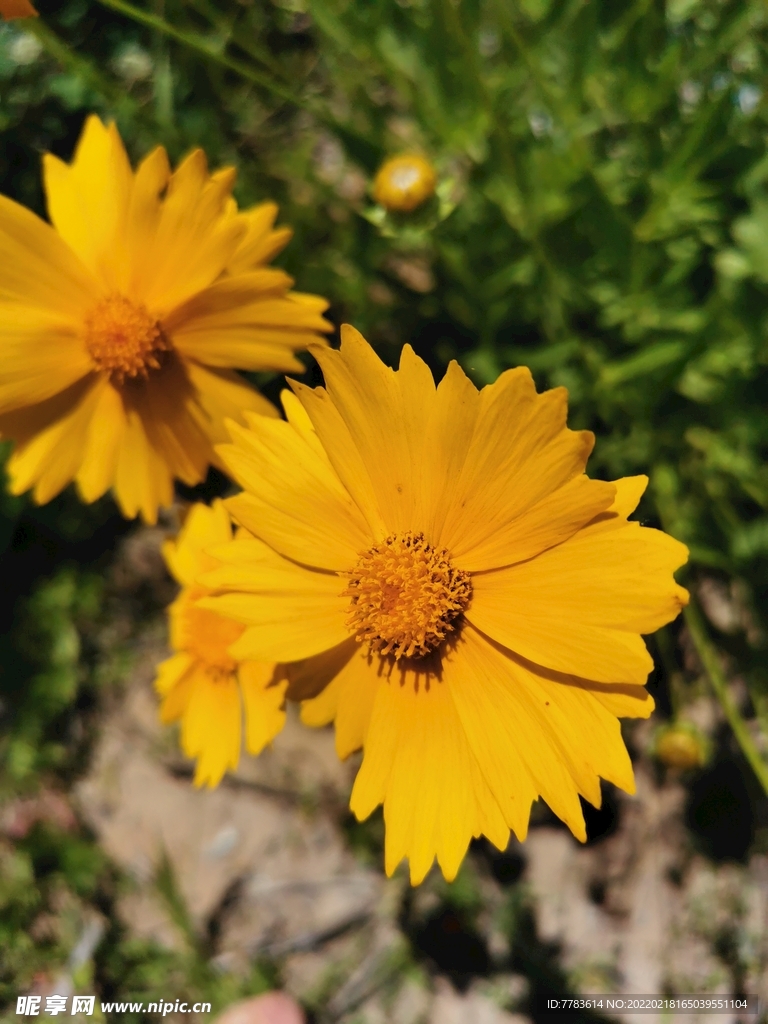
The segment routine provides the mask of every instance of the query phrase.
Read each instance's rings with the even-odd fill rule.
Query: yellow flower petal
[[[123,401],[127,412],[135,411],[141,418],[150,443],[171,474],[189,485],[194,485],[205,479],[207,468],[213,456],[209,440],[201,426],[201,418],[196,408],[197,396],[181,360],[173,357],[167,359],[164,366],[154,374],[139,388],[122,388]]]
[[[47,313],[52,317],[58,316],[69,326],[78,323],[85,312],[99,295],[98,286],[87,270],[53,229],[30,211],[4,196],[0,196],[0,263],[4,267],[0,281],[0,316],[5,316],[5,306],[19,305]]]
[[[67,466],[70,476],[61,479],[59,490],[75,476],[82,499],[93,502],[116,483],[119,464],[127,465],[117,496],[126,515],[135,515],[141,509],[146,520],[155,522],[159,503],[170,503],[172,474],[192,486],[204,479],[209,462],[221,465],[210,444],[227,436],[223,420],[235,413],[240,419],[248,407],[266,415],[277,415],[272,405],[230,371],[210,371],[190,363],[186,373],[173,357],[154,378],[135,388],[118,390],[106,379],[99,380],[97,408],[91,410],[90,424],[74,441],[63,424],[61,429],[69,438],[67,445],[80,445],[67,452],[60,468]],[[0,414],[0,433],[16,442],[20,449],[34,431],[47,431],[46,424],[69,407],[69,394],[79,393],[80,384],[45,401],[20,407],[16,413]],[[33,397],[30,390],[39,379],[42,393],[50,389],[50,365],[40,364],[38,377],[24,377],[25,398]],[[55,431],[41,438],[38,448],[50,446],[58,435]],[[34,469],[18,486],[25,489],[36,481]],[[89,376],[81,386],[90,386],[94,378]],[[47,340],[52,344],[59,340],[52,334]],[[51,493],[48,485],[36,493]],[[145,469],[151,479],[140,479]],[[138,443],[137,451],[126,450]]]
[[[280,399],[288,422],[302,439],[323,463],[332,468],[328,456],[319,439],[312,423],[305,409],[294,393],[285,388],[281,393]]]
[[[432,381],[426,382],[422,363],[406,345],[400,363],[400,382],[404,409],[423,409],[424,422],[414,422],[410,431],[410,445],[415,468],[413,483],[417,496],[413,522],[438,545],[455,487],[468,453],[470,441],[480,408],[480,394],[455,361],[450,363],[444,377],[434,392]]]
[[[157,667],[157,673],[155,681],[155,688],[158,694],[164,698],[168,696],[186,675],[195,662],[187,652],[178,652],[162,662]],[[162,720],[168,722],[176,720],[182,714],[184,704],[179,710],[176,706],[168,708],[167,716],[161,712]]]
[[[89,408],[89,418],[77,440],[67,442],[72,449],[62,460],[61,474],[66,464],[68,476],[62,476],[61,488],[75,477],[84,500],[95,500],[110,486],[114,486],[116,498],[124,513],[131,518],[140,512],[146,522],[155,523],[159,506],[172,502],[172,475],[192,485],[203,479],[212,453],[201,423],[205,414],[196,404],[196,394],[180,363],[172,357],[157,374],[143,385],[118,390],[102,375],[95,392],[99,404]],[[3,426],[0,417],[0,428],[23,445],[20,433]]]
[[[145,426],[139,413],[132,407],[126,410],[125,427],[115,469],[114,490],[116,500],[125,517],[133,518],[140,513],[146,523],[152,524],[156,523],[158,507],[170,505],[173,498],[173,484],[169,469],[149,440]]]
[[[672,572],[687,560],[687,548],[666,535],[622,519],[622,526],[601,521],[527,562],[479,575],[473,579],[473,599],[467,615],[471,622],[503,645],[530,660],[554,670],[606,682],[643,683],[653,664],[638,634],[651,633],[674,618],[687,601],[687,592],[673,581]]]
[[[227,271],[233,275],[245,272],[270,261],[285,247],[292,235],[292,229],[285,227],[273,230],[273,226],[278,210],[277,204],[270,202],[266,202],[244,211],[240,215],[247,223],[247,230],[238,247],[227,266]]]
[[[271,300],[276,296],[281,298],[293,283],[293,279],[283,271],[275,268],[260,268],[234,276],[223,277],[209,287],[199,291],[166,315],[163,326],[171,333],[182,332],[186,324],[193,324],[191,330],[214,330],[221,326],[247,326],[252,325],[265,300]],[[274,318],[267,315],[265,319],[266,326],[282,326],[271,322]],[[302,315],[308,320],[314,320],[302,309]],[[266,310],[274,309],[270,304]],[[264,322],[259,322],[258,326],[264,326]]]
[[[452,553],[456,566],[467,571],[478,572],[528,560],[568,539],[598,515],[610,507],[615,495],[614,484],[593,480],[583,475],[573,478],[517,518],[505,523],[499,523],[495,532],[469,549],[466,553]]]
[[[0,435],[14,438],[17,443],[7,464],[11,493],[20,494],[34,486],[34,499],[39,503],[45,503],[58,494],[73,478],[78,470],[91,426],[105,383],[91,376],[80,381],[66,391],[38,405],[22,409],[0,416]]]
[[[629,792],[634,792],[633,774],[618,722],[586,682],[552,674],[513,657],[469,627],[464,630],[454,656],[446,659],[445,676],[475,754],[510,825],[521,839],[525,835],[530,800],[541,796],[582,842],[586,835],[577,793],[598,807],[600,803],[600,776]],[[522,794],[525,810],[522,816],[517,796]],[[522,835],[518,828],[525,818]]]
[[[197,402],[189,409],[213,445],[227,441],[231,438],[224,422],[231,419],[238,423],[245,424],[245,412],[251,412],[274,418],[279,416],[277,409],[265,397],[255,390],[238,374],[230,370],[208,368],[190,361],[185,367],[190,382],[197,395]],[[224,469],[222,461],[216,455],[215,464]]]
[[[602,685],[595,683],[578,680],[575,677],[569,681],[571,685],[580,685],[589,690],[593,696],[597,700],[613,714],[619,718],[623,717],[636,718],[648,718],[652,713],[655,707],[655,701],[644,687],[624,684],[610,684]]]
[[[409,857],[411,884],[422,882],[436,856],[447,879],[454,878],[472,837],[481,833],[477,786],[492,809],[494,799],[481,779],[448,687],[435,676],[424,672],[406,672],[403,680],[397,672],[388,679],[382,679],[377,689],[365,745],[363,762],[352,791],[351,808],[359,819],[366,818],[379,803],[383,803],[386,828],[385,865],[389,876],[405,856]]]
[[[454,362],[437,389],[427,366],[408,346],[404,347],[398,374],[384,366],[357,332],[345,325],[342,329],[341,351],[315,352],[326,376],[327,390],[295,387],[336,470],[378,536],[401,529],[406,521],[431,537],[439,533],[445,513],[446,501],[464,461],[479,405],[479,393]],[[355,385],[358,379],[365,379],[370,395]],[[370,403],[377,408],[377,416],[370,420]]]
[[[164,696],[161,702],[159,713],[161,723],[166,725],[179,721],[184,714],[189,703],[190,696],[196,684],[196,669],[199,668],[194,659],[190,659],[188,668]],[[159,668],[161,669],[168,662],[163,662]]]
[[[563,767],[542,742],[541,733],[538,729],[530,739],[524,733],[530,722],[509,717],[513,702],[500,679],[487,679],[482,667],[472,663],[471,654],[464,644],[464,630],[457,650],[445,659],[446,686],[451,693],[468,743],[478,761],[483,777],[501,810],[505,823],[522,842],[526,838],[531,806],[539,795],[538,777],[532,776],[525,748],[536,747],[534,771],[544,775],[547,763],[554,760],[550,778],[570,793],[570,803],[564,805],[571,811],[578,809],[578,800],[574,802],[575,788]]]
[[[424,428],[428,409],[434,401],[434,383],[430,372],[423,362],[404,353],[408,374],[417,377],[410,386],[419,390],[422,403],[404,405],[398,376],[381,362],[359,333],[346,325],[342,332],[341,351],[328,350],[314,352],[324,374],[327,392],[353,438],[373,490],[388,532],[396,532],[413,526],[415,513],[422,511],[418,503],[420,461],[417,457],[423,449]],[[315,422],[319,436],[323,436],[323,426]],[[378,411],[374,417],[369,414],[372,407]],[[312,419],[312,408],[306,407]]]
[[[163,318],[196,293],[210,286],[222,272],[244,233],[244,227],[237,218],[223,218],[224,205],[234,183],[234,171],[210,177],[205,156],[201,150],[194,150],[179,166],[171,176],[153,236],[148,236],[144,254],[144,274],[136,279],[137,295]]]
[[[312,389],[297,382],[289,380],[291,387],[307,413],[334,470],[365,518],[372,536],[380,540],[387,536],[387,529],[371,479],[349,430],[324,387]]]
[[[96,501],[113,485],[120,448],[123,443],[126,424],[126,415],[122,398],[118,390],[106,381],[102,381],[97,402],[92,415],[88,433],[83,445],[82,460],[75,477],[79,494],[85,502]]]
[[[310,658],[298,660],[285,665],[289,683],[287,694],[288,699],[303,702],[302,707],[310,708],[311,700],[324,692],[354,654],[361,650],[353,637],[349,637],[339,645]],[[312,725],[325,725],[332,721],[333,715],[320,721],[313,721]],[[306,711],[314,716],[315,712]]]
[[[123,258],[117,262],[112,271],[122,282],[121,291],[128,295],[139,296],[145,294],[147,280],[152,274],[151,260],[157,231],[161,218],[166,189],[171,177],[171,170],[166,151],[162,146],[158,146],[141,161],[136,170],[130,195],[125,227]]]
[[[125,234],[133,177],[127,154],[114,124],[104,126],[96,115],[87,118],[72,164],[67,164],[51,154],[46,154],[43,160],[44,179],[49,217],[58,233],[108,291],[120,290],[123,283],[114,246],[116,238],[122,238]]]
[[[0,321],[4,328],[2,339],[3,345],[0,363],[0,413],[43,402],[67,388],[90,373],[92,369],[92,363],[73,325],[61,316],[15,304],[3,304],[0,299]]]
[[[565,389],[557,388],[537,396],[530,372],[524,367],[507,371],[481,392],[479,415],[460,477],[456,482],[439,542],[450,550],[457,563],[475,566],[474,552],[478,552],[477,566],[487,567],[489,559],[481,557],[492,548],[496,534],[583,471],[594,442],[594,436],[588,431],[576,432],[566,429],[567,397]],[[509,559],[504,558],[496,564],[508,564]]]
[[[364,745],[372,713],[374,700],[380,681],[376,666],[365,650],[351,639],[336,649],[299,664],[286,666],[290,684],[289,694],[300,686],[302,676],[312,680],[324,675],[330,676],[330,680],[318,696],[302,702],[300,719],[307,725],[317,727],[335,722],[335,745],[338,756],[343,759]],[[332,654],[333,660],[329,663],[328,653]]]
[[[241,591],[202,599],[199,605],[248,626],[242,637],[231,650],[237,660],[273,661],[288,662],[314,655],[339,643],[350,635],[345,624],[348,613],[348,599],[339,596],[344,584],[335,574],[311,570],[282,557],[256,538],[242,537],[223,547],[214,549],[213,553],[224,564],[199,578],[202,584],[214,591]]]
[[[287,679],[276,674],[274,664],[246,661],[239,666],[238,677],[244,705],[246,721],[246,746],[249,754],[256,755],[279,734],[285,723],[284,701]]]
[[[586,624],[575,619],[564,620],[560,609],[547,603],[546,608],[536,600],[540,593],[527,602],[523,583],[515,578],[511,583],[501,570],[493,579],[477,578],[472,603],[466,614],[469,621],[490,637],[520,656],[552,670],[573,674],[605,682],[624,682],[637,685],[643,685],[654,665],[641,636],[624,631]]]
[[[0,433],[17,441],[9,465],[15,494],[35,486],[35,500],[43,504],[76,478],[83,498],[93,501],[112,485],[123,511],[131,517],[140,512],[147,522],[155,522],[159,506],[172,501],[172,475],[192,485],[204,478],[212,453],[201,424],[204,414],[196,405],[196,394],[180,363],[172,357],[159,372],[142,386],[117,391],[105,376],[91,375],[47,401],[0,416]]]
[[[608,511],[624,519],[633,513],[637,507],[647,487],[648,479],[644,474],[638,476],[622,478],[614,482],[616,489],[616,497]]]
[[[202,669],[197,669],[193,674],[193,684],[190,689],[186,708],[182,716],[181,744],[186,755],[197,760],[194,782],[197,786],[207,786],[212,788],[218,785],[226,771],[236,769],[239,762],[242,725],[240,695],[237,681],[232,677],[214,678]]]
[[[219,446],[218,452],[232,476],[248,492],[229,499],[228,507],[235,520],[287,557],[314,567],[338,571],[348,570],[356,562],[359,552],[370,546],[371,541],[364,519],[327,461],[320,458],[303,437],[287,422],[250,415],[248,430],[233,424],[228,425],[234,444]],[[284,514],[286,505],[291,509],[289,515]]]
[[[236,366],[243,369],[271,369],[303,371],[303,366],[292,353],[318,341],[318,332],[328,331],[332,325],[319,312],[285,293],[292,280],[278,270],[262,270],[232,278],[227,277],[196,295],[165,318],[164,323],[176,346],[186,357],[213,366]]]
[[[208,553],[210,548],[223,544],[230,540],[232,535],[230,520],[223,502],[217,498],[210,507],[199,503],[192,506],[177,538],[165,542],[163,546],[163,555],[167,565],[175,579],[184,586],[191,587],[196,583],[201,574],[218,566],[218,560]]]

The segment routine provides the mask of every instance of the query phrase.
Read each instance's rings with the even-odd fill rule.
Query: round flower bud
[[[388,210],[399,212],[411,212],[432,196],[435,190],[437,176],[434,168],[428,160],[417,154],[404,154],[389,159],[381,166],[374,181],[373,194],[375,201]]]
[[[687,769],[700,767],[707,761],[707,747],[706,738],[690,724],[678,722],[665,727],[657,736],[654,747],[654,754],[661,763],[670,768]]]

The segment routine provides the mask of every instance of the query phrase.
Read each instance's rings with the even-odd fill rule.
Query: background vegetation
[[[697,597],[687,619],[662,631],[655,645],[658,669],[652,682],[663,717],[685,720],[685,704],[705,686],[715,686],[732,729],[714,737],[711,763],[731,766],[724,797],[732,818],[703,817],[697,836],[713,855],[741,857],[768,848],[768,764],[768,103],[768,7],[763,0],[139,0],[39,0],[40,21],[0,25],[0,191],[44,213],[38,159],[47,149],[68,160],[87,112],[115,119],[134,160],[160,141],[176,160],[194,145],[205,148],[212,166],[236,164],[241,205],[273,197],[296,234],[281,260],[302,289],[329,297],[333,322],[353,322],[389,361],[408,340],[439,376],[453,357],[482,385],[513,364],[528,364],[541,388],[564,384],[570,392],[571,426],[593,429],[599,437],[589,471],[599,477],[648,472],[652,483],[640,512],[691,546],[686,582]],[[0,498],[3,614],[0,649],[2,798],[10,800],[35,793],[46,779],[64,783],[83,769],[101,693],[119,678],[120,648],[96,649],[104,570],[117,537],[137,527],[121,522],[109,500],[83,508],[69,492],[41,510],[22,499]],[[37,826],[22,839],[0,841],[0,1002],[24,990],[37,971],[63,959],[70,936],[36,939],[27,931],[42,909],[83,900],[107,909],[119,880],[88,836]],[[222,1003],[235,994],[206,970],[204,950],[195,946],[171,964],[156,951],[132,944],[114,928],[94,967],[105,993],[166,991],[169,971]],[[387,154],[423,151],[439,170],[438,195],[409,216],[389,216],[370,199],[371,177]],[[241,990],[255,990],[270,980],[260,967]],[[216,494],[226,483],[213,475],[201,493]],[[722,838],[735,821],[742,830],[735,846]],[[274,397],[280,381],[264,376],[258,382]]]

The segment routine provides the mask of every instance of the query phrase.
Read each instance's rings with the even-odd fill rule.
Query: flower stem
[[[766,794],[768,795],[768,764],[762,756],[732,696],[715,647],[708,636],[701,613],[692,599],[690,604],[684,609],[684,617],[693,643],[742,752],[752,768]]]

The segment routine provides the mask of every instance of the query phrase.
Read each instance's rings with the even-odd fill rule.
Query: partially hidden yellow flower
[[[387,160],[379,170],[374,180],[373,195],[375,201],[389,210],[399,212],[411,212],[431,197],[434,193],[437,179],[435,170],[429,161],[419,154],[403,154]]]
[[[595,436],[566,428],[567,394],[562,387],[539,394],[526,367],[509,370],[479,392],[454,361],[437,389],[427,365],[406,345],[397,372],[384,366],[356,330],[344,327],[340,351],[315,349],[326,383],[315,390],[294,382],[283,400],[288,422],[248,416],[248,428],[229,423],[233,443],[218,450],[243,492],[226,502],[244,534],[217,552],[223,564],[201,579],[218,593],[200,604],[247,626],[231,650],[236,657],[288,662],[289,697],[303,699],[303,722],[316,726],[335,721],[337,753],[343,758],[362,746],[365,754],[351,796],[352,811],[362,820],[383,803],[388,874],[407,856],[413,884],[423,879],[436,857],[447,879],[454,878],[472,837],[486,835],[498,848],[506,848],[510,831],[525,839],[532,802],[541,796],[582,842],[587,837],[579,796],[600,807],[601,777],[633,793],[633,769],[621,736],[619,717],[648,717],[654,704],[644,687],[652,662],[641,636],[674,619],[689,597],[671,573],[687,559],[686,547],[663,533],[628,520],[648,483],[644,476],[609,482],[591,480],[583,473]]]
[[[277,416],[273,406],[232,370],[302,369],[294,354],[331,326],[321,315],[328,303],[317,297],[289,292],[293,280],[281,270],[263,266],[290,238],[288,229],[271,230],[277,207],[268,203],[240,213],[230,195],[236,172],[230,168],[210,174],[202,150],[193,151],[172,174],[164,148],[158,146],[133,171],[116,128],[93,116],[88,119],[71,165],[49,154],[43,158],[50,225],[5,196],[0,199],[0,435],[17,443],[7,466],[14,494],[33,487],[36,502],[47,502],[74,479],[82,499],[90,503],[112,488],[123,513],[154,522],[159,507],[172,503],[174,477],[190,485],[203,480],[210,464],[219,464],[212,445],[226,439],[225,417],[242,421],[243,410]]]
[[[239,763],[244,717],[246,749],[256,755],[282,730],[286,716],[283,707],[287,680],[275,663],[234,659],[227,649],[240,638],[245,628],[240,624],[196,605],[196,601],[208,592],[195,579],[220,564],[208,550],[232,539],[231,519],[219,499],[210,507],[200,504],[193,505],[176,540],[166,542],[162,552],[173,576],[183,588],[169,609],[170,641],[175,653],[159,665],[155,686],[162,699],[160,715],[165,724],[181,719],[181,745],[188,757],[197,759],[195,784],[216,787],[227,770],[235,770]]]
[[[32,5],[26,0],[0,0],[0,14],[5,20],[33,17],[37,17],[38,13]]]

